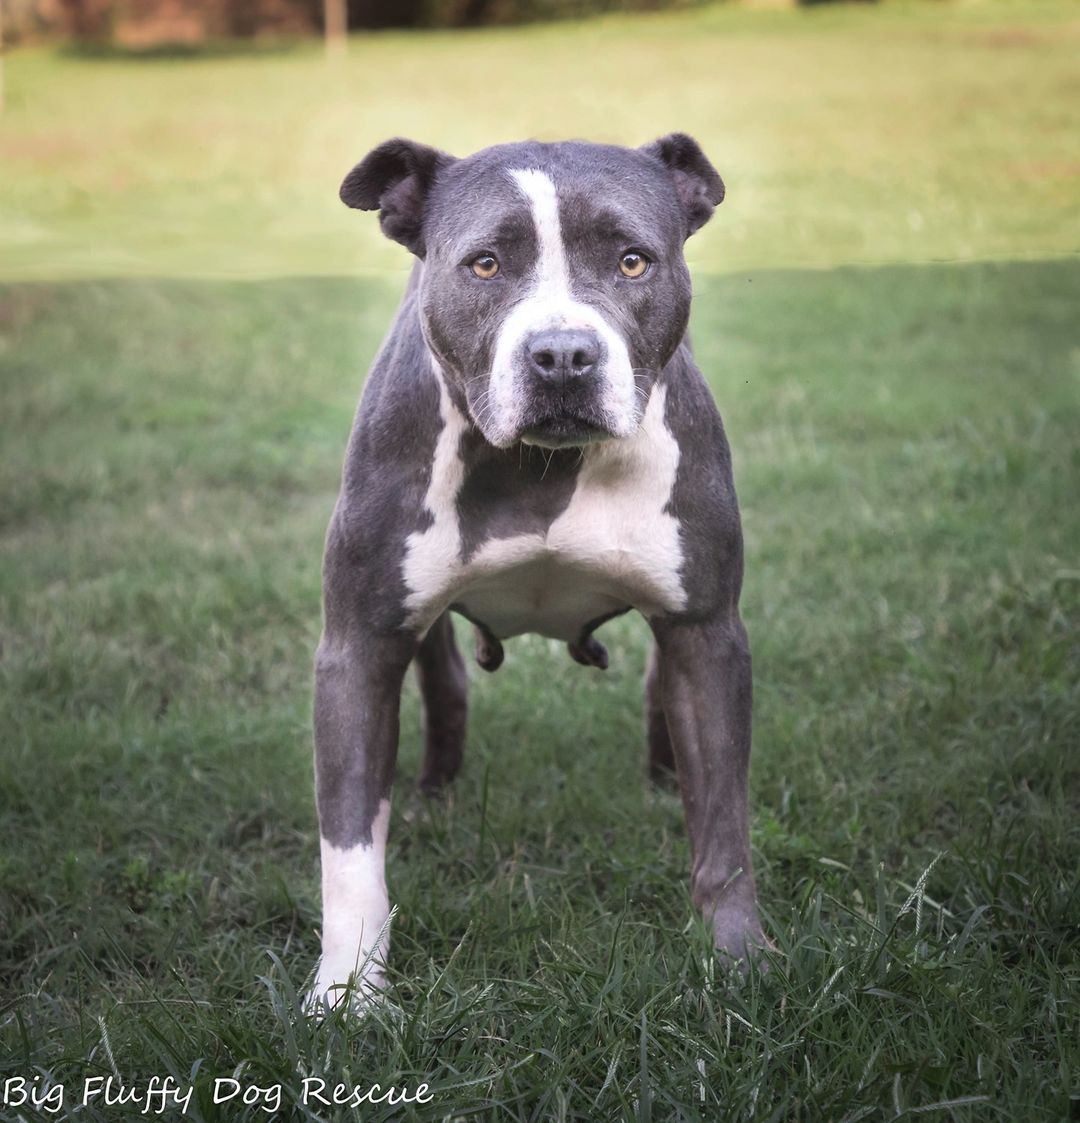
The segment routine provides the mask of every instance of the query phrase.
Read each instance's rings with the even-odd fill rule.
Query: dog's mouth
[[[532,419],[521,430],[520,439],[522,443],[550,448],[578,447],[614,438],[616,434],[599,418],[591,414],[561,413],[546,415],[540,418]]]

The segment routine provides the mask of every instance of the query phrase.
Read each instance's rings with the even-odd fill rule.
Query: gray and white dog
[[[692,138],[675,133],[636,150],[580,142],[503,144],[460,159],[409,140],[390,139],[347,174],[340,196],[351,208],[378,210],[382,231],[417,256],[404,299],[370,373],[354,423],[324,557],[325,626],[316,660],[314,724],[323,893],[322,957],[312,997],[334,1004],[351,977],[359,994],[383,983],[389,906],[383,870],[398,738],[400,692],[410,661],[416,664],[426,721],[421,787],[435,790],[453,778],[461,765],[466,722],[466,674],[449,619],[453,610],[475,625],[477,660],[488,671],[501,664],[503,639],[531,631],[565,641],[577,662],[604,668],[608,656],[592,632],[608,619],[634,608],[646,617],[656,640],[645,685],[650,770],[677,773],[692,852],[692,898],[713,928],[716,947],[742,960],[762,941],[749,853],[747,787],[751,724],[751,660],[738,606],[743,566],[741,531],[728,446],[719,415],[686,339],[692,289],[682,247],[725,196],[721,178]]]

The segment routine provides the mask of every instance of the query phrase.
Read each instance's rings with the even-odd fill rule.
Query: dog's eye
[[[499,272],[499,264],[496,258],[490,254],[481,254],[471,261],[471,269],[476,276],[482,279],[491,279]]]
[[[645,274],[651,261],[643,254],[636,251],[630,251],[623,254],[619,262],[619,268],[623,275],[632,279],[639,278]]]

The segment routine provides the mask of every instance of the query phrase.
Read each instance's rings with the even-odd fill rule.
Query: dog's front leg
[[[326,629],[316,657],[314,717],[316,784],[321,840],[323,912],[321,963],[311,997],[316,1012],[323,1001],[337,1005],[351,976],[355,974],[355,994],[359,999],[381,986],[388,941],[387,925],[389,906],[384,873],[386,840],[399,731],[399,710],[402,681],[416,643],[411,639],[377,637],[352,629]]]
[[[763,943],[757,909],[749,845],[748,778],[751,732],[751,661],[746,633],[735,610],[699,624],[663,619],[651,621],[658,644],[661,694],[674,753],[679,784],[687,820],[692,862],[692,899],[712,926],[717,947],[744,962],[754,946]]]

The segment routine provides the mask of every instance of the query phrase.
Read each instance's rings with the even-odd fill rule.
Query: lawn
[[[428,1082],[435,1097],[409,1119],[1070,1120],[1080,1109],[1080,259],[1080,17],[1063,1],[757,12],[733,8],[497,32],[356,37],[337,68],[310,45],[156,61],[24,49],[8,57],[0,162],[0,1075],[66,1086],[60,1114],[0,1105],[0,1118],[127,1119],[139,1106],[76,1108],[85,1077],[113,1075],[143,1089],[154,1075],[194,1086],[190,1119],[266,1120],[271,1102],[212,1104],[214,1079],[283,1090],[278,1118],[390,1118],[391,1109],[305,1109],[297,1102],[305,1075],[357,1085]],[[573,134],[637,144],[676,126],[697,134],[729,183],[729,198],[694,242],[694,341],[731,435],[748,545],[744,613],[756,657],[753,848],[774,955],[768,975],[728,978],[691,913],[681,807],[643,781],[644,622],[624,617],[603,629],[612,669],[583,670],[545,639],[514,640],[498,675],[474,674],[466,768],[446,802],[426,803],[411,791],[419,760],[419,698],[407,690],[387,878],[395,903],[391,1002],[364,1020],[305,1021],[296,997],[317,958],[318,882],[309,734],[311,661],[319,630],[320,551],[356,397],[399,294],[405,254],[335,200],[338,179],[375,141],[400,132],[461,152],[512,136]]]

